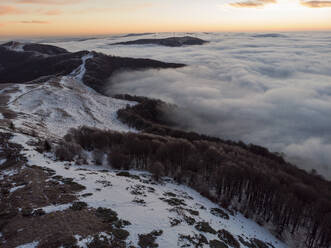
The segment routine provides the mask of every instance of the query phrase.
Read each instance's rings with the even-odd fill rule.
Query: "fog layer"
[[[126,93],[157,98],[176,104],[181,107],[181,112],[175,118],[193,130],[227,139],[239,140],[268,147],[272,151],[283,152],[290,161],[295,162],[298,166],[309,170],[313,168],[326,177],[331,179],[331,33],[298,33],[264,34],[240,33],[206,34],[202,33],[195,36],[212,42],[202,46],[190,46],[178,48],[170,48],[151,45],[123,46],[109,46],[112,40],[121,41],[130,40],[130,37],[116,37],[80,42],[64,42],[57,44],[72,51],[84,49],[95,50],[121,56],[153,58],[168,62],[187,63],[189,67],[173,70],[153,70],[141,72],[127,72],[116,75],[109,83],[108,94]],[[160,38],[168,34],[150,36]]]

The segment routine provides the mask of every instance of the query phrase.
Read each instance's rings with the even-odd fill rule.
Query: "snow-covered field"
[[[46,136],[61,137],[66,134],[69,129],[83,125],[120,131],[135,131],[122,124],[117,118],[117,111],[129,104],[135,103],[102,96],[95,92],[90,88],[86,86],[79,80],[82,76],[83,69],[79,68],[75,75],[59,78],[52,79],[42,84],[34,85],[22,85],[16,86],[16,92],[12,93],[12,98],[8,107],[15,112],[19,113],[19,117],[14,122],[16,127],[35,129],[42,133]]]
[[[47,157],[37,152],[28,143],[31,137],[20,134],[15,134],[15,136],[11,141],[22,145],[25,149],[24,153],[28,159],[28,164],[32,165],[36,165],[54,170],[56,174],[65,177],[73,178],[74,181],[86,187],[86,189],[80,193],[79,199],[87,203],[89,207],[97,208],[99,207],[110,208],[118,213],[120,218],[130,221],[132,224],[125,229],[130,233],[127,242],[137,246],[138,240],[138,234],[149,233],[154,230],[163,230],[163,234],[156,241],[160,248],[179,247],[186,243],[178,240],[180,234],[193,236],[200,233],[195,227],[195,225],[190,225],[183,220],[185,214],[196,220],[196,222],[203,221],[207,222],[216,230],[224,229],[230,232],[236,237],[240,236],[247,240],[252,238],[256,238],[272,244],[278,248],[286,247],[286,245],[277,239],[268,231],[240,214],[231,215],[229,220],[211,214],[210,209],[219,207],[190,188],[183,185],[176,184],[170,180],[162,184],[154,184],[149,181],[150,175],[144,172],[132,171],[130,173],[139,176],[140,180],[116,175],[116,171],[112,170],[106,166],[95,166],[87,165],[77,166],[73,165],[69,166],[62,162],[54,161],[51,156]],[[169,198],[169,194],[174,194],[179,199],[183,200],[185,204],[184,208],[198,211],[199,215],[193,215],[188,211],[180,212],[170,210],[175,208],[160,198]],[[65,210],[70,207],[70,204],[56,206],[52,205],[43,208],[48,213]],[[209,240],[217,239],[217,235],[201,232]],[[180,220],[182,222],[175,226],[171,226],[170,222],[171,218]],[[132,200],[143,200],[145,203],[137,203]],[[85,197],[81,196],[87,193],[92,193],[92,195]]]

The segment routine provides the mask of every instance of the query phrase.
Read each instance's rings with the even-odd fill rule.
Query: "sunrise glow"
[[[276,30],[280,31],[299,30],[331,30],[331,1],[325,1],[273,0],[237,0],[206,0],[159,1],[143,0],[144,1],[128,0],[117,1],[111,0],[73,0],[69,1],[55,0],[2,0],[0,4],[0,36],[30,36],[53,35],[88,35],[135,32],[178,32],[185,31],[189,32],[198,31],[263,31]]]

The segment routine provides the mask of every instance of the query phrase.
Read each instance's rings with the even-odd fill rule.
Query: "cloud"
[[[53,10],[41,11],[42,14],[47,15],[52,15],[50,16],[55,15],[59,15],[63,12],[62,11],[55,9]]]
[[[74,4],[83,2],[85,0],[19,0],[16,2],[24,4],[39,4],[62,5]]]
[[[312,8],[320,8],[331,7],[331,1],[301,1],[301,4],[304,6]]]
[[[22,14],[26,13],[22,10],[18,8],[11,6],[4,5],[0,6],[0,15],[4,15],[17,14]]]
[[[36,20],[28,20],[30,21],[22,20],[24,21],[20,21],[19,23],[26,24],[49,24],[49,22],[48,21]]]
[[[93,8],[83,9],[73,11],[74,14],[81,14],[92,13],[92,12],[96,13],[115,12],[132,12],[137,11],[148,8],[149,8],[155,5],[152,3],[136,3],[134,4],[129,4],[131,5],[125,4],[121,4],[120,6],[116,6],[111,8],[103,8],[97,7]]]
[[[233,7],[244,8],[249,8],[262,7],[266,5],[267,4],[273,4],[277,2],[276,0],[253,0],[251,1],[245,1],[232,3],[228,4]]]
[[[11,6],[5,5],[0,6],[0,15],[11,15],[26,14],[31,13],[29,14],[34,14],[53,15],[59,15],[62,13],[61,11],[57,9],[45,10],[42,9],[32,10],[27,11],[22,9]]]

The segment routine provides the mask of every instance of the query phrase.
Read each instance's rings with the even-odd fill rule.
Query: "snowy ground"
[[[42,132],[47,136],[61,137],[66,134],[69,129],[73,127],[77,127],[83,125],[107,129],[111,129],[119,131],[135,131],[122,124],[117,118],[117,111],[129,104],[134,104],[134,103],[102,96],[80,82],[81,72],[77,71],[77,77],[71,76],[52,79],[45,83],[36,85],[23,85],[15,86],[17,91],[11,94],[12,98],[8,107],[13,111],[19,113],[19,117],[14,122],[16,127],[35,129],[38,130],[38,133]]]
[[[272,244],[276,247],[282,248],[286,246],[265,229],[240,214],[234,216],[230,215],[230,219],[225,219],[211,214],[210,209],[219,207],[211,202],[192,189],[182,185],[178,185],[170,181],[163,184],[154,184],[149,181],[150,177],[147,173],[134,171],[129,172],[132,174],[139,175],[140,179],[129,178],[116,175],[116,171],[111,170],[105,166],[93,166],[89,165],[77,166],[73,165],[69,166],[65,163],[56,161],[37,152],[30,146],[27,143],[31,137],[17,133],[11,142],[21,144],[25,149],[24,153],[28,159],[28,164],[49,168],[56,171],[56,174],[65,177],[73,178],[74,181],[86,187],[86,190],[80,192],[79,199],[87,203],[89,207],[97,208],[98,207],[110,208],[118,213],[120,218],[130,221],[132,224],[125,229],[130,233],[127,242],[137,246],[138,240],[138,234],[142,234],[149,233],[154,230],[163,230],[163,234],[156,240],[160,248],[179,247],[185,243],[179,241],[179,234],[192,235],[202,233],[208,240],[217,239],[217,235],[200,232],[195,228],[195,225],[190,225],[184,221],[184,215],[194,218],[196,222],[203,221],[208,222],[216,230],[225,229],[230,232],[236,237],[240,236],[247,240],[252,238],[256,238]],[[186,204],[182,206],[183,208],[198,211],[199,215],[193,215],[187,210],[177,212],[170,210],[175,208],[159,198],[169,198],[169,192],[174,194]],[[70,203],[56,206],[52,205],[43,208],[48,213],[65,210],[70,207]],[[182,223],[172,227],[170,223],[171,218],[180,220]],[[145,203],[137,203],[132,200],[143,200]],[[85,197],[81,196],[87,193],[92,193],[92,195]],[[93,164],[90,160],[89,164]]]

